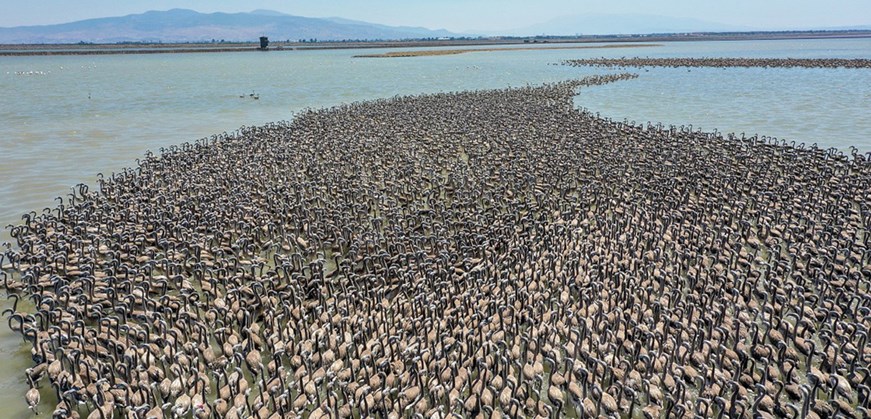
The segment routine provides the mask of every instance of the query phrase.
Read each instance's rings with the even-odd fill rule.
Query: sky
[[[871,0],[580,0],[356,0],[140,0],[50,0],[24,1],[0,0],[4,4],[0,9],[0,27],[4,27],[61,23],[90,18],[115,16],[176,8],[192,9],[201,12],[245,12],[257,9],[267,9],[295,15],[313,17],[340,17],[390,25],[421,26],[433,29],[447,29],[454,32],[479,33],[521,28],[569,15],[635,13],[695,19],[762,30],[770,30],[871,25]]]

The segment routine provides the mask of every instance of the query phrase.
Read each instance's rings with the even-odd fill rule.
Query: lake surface
[[[98,172],[108,175],[134,165],[145,152],[249,125],[291,119],[300,109],[401,95],[539,84],[622,70],[551,65],[567,59],[633,56],[871,58],[871,39],[824,40],[677,42],[654,47],[638,48],[480,52],[453,55],[381,59],[351,58],[361,50],[341,50],[91,56],[0,57],[0,180],[0,224],[19,223],[21,214],[57,205],[53,198],[66,195],[78,183],[94,184]],[[827,147],[871,149],[871,69],[679,69],[628,69],[640,78],[582,90],[575,103],[613,119],[680,125],[690,124],[709,130],[768,135]],[[0,417],[31,417],[22,398],[27,388],[23,370],[32,364],[27,345],[0,324]],[[54,405],[43,405],[40,414],[50,414]],[[0,242],[9,238],[6,230],[1,231]],[[393,51],[366,49],[365,54]],[[44,388],[43,399],[49,399],[50,389]]]

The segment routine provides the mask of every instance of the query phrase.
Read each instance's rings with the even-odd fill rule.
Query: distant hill
[[[272,40],[307,40],[314,39],[327,41],[350,40],[391,40],[463,36],[446,31],[412,27],[397,27],[333,18],[329,19],[294,16],[267,10],[258,10],[248,13],[211,13],[207,14],[185,9],[174,9],[166,11],[155,11],[118,17],[100,18],[53,25],[0,28],[0,43],[11,44],[34,43],[76,43],[81,42],[104,43],[131,42],[208,42],[212,40],[239,41],[254,41],[260,36],[267,36]]]
[[[716,32],[751,31],[756,28],[731,25],[688,18],[680,18],[641,14],[592,14],[590,15],[578,15],[562,17],[528,27],[507,31],[509,35],[521,36],[542,35],[595,35],[628,34],[677,33],[696,32]]]

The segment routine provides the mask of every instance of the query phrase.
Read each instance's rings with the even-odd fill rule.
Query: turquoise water
[[[386,59],[356,59],[353,54],[386,52],[390,50],[283,51],[236,53],[26,57],[0,57],[0,180],[0,225],[18,222],[22,213],[55,205],[54,196],[65,196],[76,183],[94,184],[97,173],[109,174],[133,165],[145,152],[241,127],[288,119],[301,109],[400,95],[515,86],[551,82],[617,70],[550,65],[566,59],[633,56],[834,57],[871,58],[871,39],[732,42],[680,42],[645,48],[479,52],[456,55]],[[718,129],[724,132],[759,133],[829,147],[854,147],[871,152],[871,70],[778,69],[640,69],[638,79],[582,90],[576,103],[611,118]],[[0,324],[0,417],[30,417],[22,397],[27,388],[23,370],[31,364],[27,346]],[[43,406],[42,415],[54,407]],[[0,239],[9,238],[3,229]]]

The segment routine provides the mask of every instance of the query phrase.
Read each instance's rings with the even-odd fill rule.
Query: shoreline
[[[716,41],[790,40],[795,39],[857,39],[871,38],[871,31],[807,31],[799,32],[722,33],[588,36],[572,37],[534,37],[467,39],[345,42],[336,41],[311,43],[301,42],[273,42],[268,49],[262,50],[254,43],[140,43],[93,44],[88,43],[70,44],[0,44],[0,56],[110,55],[119,54],[194,53],[295,51],[314,50],[394,48],[461,47],[479,46],[518,45],[614,43],[646,43]]]

